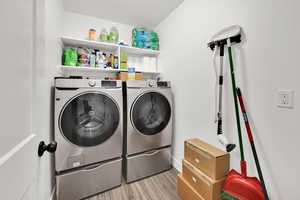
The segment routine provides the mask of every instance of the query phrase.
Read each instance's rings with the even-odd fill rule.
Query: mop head
[[[227,138],[222,134],[222,131],[219,131],[219,125],[218,127],[218,132],[221,132],[221,134],[218,134],[218,139],[221,144],[225,146],[226,146],[226,151],[229,152],[230,152],[235,149],[236,145],[235,144],[231,144],[229,143]]]
[[[226,147],[226,151],[229,152],[230,152],[235,149],[236,145],[234,144],[228,144]]]

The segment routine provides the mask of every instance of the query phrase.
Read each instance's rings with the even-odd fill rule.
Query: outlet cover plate
[[[283,108],[293,108],[294,106],[294,91],[292,90],[281,90],[279,91],[278,92],[278,102],[277,106]]]

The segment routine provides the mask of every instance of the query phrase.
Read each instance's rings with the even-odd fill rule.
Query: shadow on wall
[[[254,141],[256,145],[257,145],[259,150],[258,152],[258,156],[261,161],[261,162],[265,164],[262,166],[266,166],[262,170],[265,175],[264,178],[265,178],[267,190],[270,190],[271,186],[274,188],[273,193],[276,192],[275,196],[279,199],[284,199],[283,196],[280,191],[280,188],[275,178],[276,177],[273,170],[272,171],[272,166],[271,162],[267,158],[266,153],[263,148],[261,140],[262,140],[256,127],[252,116],[251,111],[247,105],[247,101],[248,97],[247,98],[248,90],[248,78],[247,74],[249,74],[247,70],[249,66],[246,64],[248,63],[246,59],[245,52],[244,48],[243,47],[247,42],[246,34],[245,34],[243,30],[242,35],[242,43],[235,45],[235,49],[234,47],[232,52],[238,55],[234,61],[234,65],[238,67],[240,67],[239,74],[241,76],[240,79],[243,80],[243,86],[241,89],[243,93],[244,97],[245,105],[247,111],[248,118],[254,137]],[[252,161],[253,159],[252,153],[251,156],[245,160],[247,160]],[[244,136],[244,138],[248,138],[247,137],[245,134],[247,133],[243,132]],[[248,143],[248,139],[243,143]],[[271,181],[272,179],[272,183],[270,183]],[[256,171],[256,166],[255,169]]]

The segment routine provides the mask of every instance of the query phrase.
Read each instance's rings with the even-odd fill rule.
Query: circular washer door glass
[[[141,133],[145,135],[154,135],[159,133],[168,125],[171,115],[171,107],[169,102],[166,97],[159,93],[155,92],[151,92],[141,95],[135,102],[131,110],[131,120],[135,128]]]
[[[115,132],[118,126],[119,122],[119,112],[118,107],[114,101],[109,97],[99,93],[86,93],[78,96],[73,99],[65,105],[64,109],[61,114],[60,121],[60,126],[62,134],[67,138],[70,142],[79,146],[88,147],[99,145],[109,139]]]

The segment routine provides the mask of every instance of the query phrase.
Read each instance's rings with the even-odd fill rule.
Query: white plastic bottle
[[[109,35],[109,41],[113,43],[116,43],[116,45],[119,41],[119,32],[117,28],[115,27],[117,26],[112,26],[114,27],[111,27]]]
[[[101,31],[100,35],[99,36],[100,41],[105,42],[109,41],[108,40],[108,33],[106,29],[104,27]]]

